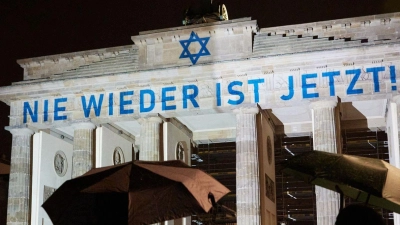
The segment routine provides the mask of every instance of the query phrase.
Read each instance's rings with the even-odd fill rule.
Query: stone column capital
[[[71,127],[75,130],[82,129],[88,129],[92,130],[96,128],[96,125],[93,123],[89,121],[76,121],[71,123]]]
[[[310,109],[318,109],[329,108],[333,108],[337,106],[337,100],[323,100],[321,101],[317,101],[313,102],[309,105]]]
[[[20,135],[26,136],[30,136],[34,134],[34,131],[26,127],[5,127],[5,129],[9,131],[13,136],[22,136]]]
[[[400,105],[400,95],[396,95],[392,97],[391,100],[393,102],[397,104],[398,105]]]
[[[157,114],[151,114],[153,115],[148,115],[137,120],[141,124],[140,133],[140,150],[139,159],[149,161],[160,161],[160,133],[161,125],[163,121]]]
[[[248,104],[250,105],[245,105],[235,108],[232,110],[234,114],[255,114],[259,113],[260,110],[259,109],[257,106],[258,105]]]
[[[163,122],[163,121],[160,117],[156,116],[150,116],[146,117],[143,117],[138,119],[139,124],[142,124],[146,122],[155,123],[159,124]]]

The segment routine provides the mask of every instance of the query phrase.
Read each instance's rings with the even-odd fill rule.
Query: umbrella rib
[[[343,192],[338,185],[335,185],[336,192],[337,191],[340,195],[340,203],[339,210],[342,210],[344,206],[344,194]]]
[[[371,195],[368,193],[367,200],[366,199],[366,204],[368,204],[369,200]]]
[[[357,195],[356,200],[358,200],[361,194],[361,193],[360,189]]]

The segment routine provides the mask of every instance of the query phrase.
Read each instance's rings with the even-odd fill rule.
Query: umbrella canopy
[[[5,164],[0,162],[0,174],[9,174],[10,172],[10,165]]]
[[[154,162],[136,161],[119,165],[94,169],[79,177],[68,181],[61,185],[43,205],[43,207],[55,225],[60,224],[127,224],[131,225],[149,224],[183,217],[198,213],[208,212],[213,205],[208,196],[211,193],[217,201],[230,191],[212,177],[200,170],[189,167],[181,161]]]
[[[337,154],[318,151],[311,151],[293,157],[282,163],[282,172],[301,178],[305,181],[343,194],[356,200],[387,209],[395,212],[400,213],[400,170],[397,168],[382,160],[341,154]]]

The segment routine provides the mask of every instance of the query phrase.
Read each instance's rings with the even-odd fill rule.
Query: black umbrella
[[[181,161],[153,162],[136,161],[120,165],[94,169],[80,177],[67,181],[44,203],[43,207],[55,225],[98,224],[127,224],[131,225],[148,224],[169,220],[200,213],[208,212],[212,206],[212,202],[209,198],[210,195],[217,201],[230,191],[212,177],[200,170],[189,167]]]
[[[311,151],[293,157],[282,163],[282,171],[300,178],[310,183],[341,193],[342,197],[345,195],[359,201],[400,213],[400,170],[397,168],[382,160],[342,154],[337,154],[318,151]]]

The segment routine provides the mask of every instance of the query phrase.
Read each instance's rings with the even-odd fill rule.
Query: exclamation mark
[[[392,85],[392,91],[397,91],[396,79],[396,75],[395,66],[390,66],[390,77]]]

